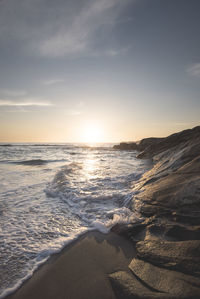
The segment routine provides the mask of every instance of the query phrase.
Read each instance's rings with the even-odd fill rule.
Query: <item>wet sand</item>
[[[121,270],[129,271],[128,266],[135,254],[133,246],[129,241],[113,233],[110,233],[106,235],[98,232],[89,232],[74,242],[68,245],[58,254],[53,255],[48,261],[37,270],[31,278],[27,281],[14,293],[6,297],[8,299],[64,299],[88,299],[93,298],[98,299],[116,298],[109,279],[108,278],[108,274]]]

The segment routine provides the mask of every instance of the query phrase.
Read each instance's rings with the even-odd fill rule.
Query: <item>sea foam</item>
[[[31,276],[34,271],[54,253],[59,251],[67,244],[71,242],[87,231],[98,230],[103,233],[108,233],[116,223],[128,223],[136,221],[139,216],[132,208],[134,200],[134,194],[132,188],[139,178],[150,166],[145,160],[137,160],[135,152],[123,152],[115,151],[110,147],[99,147],[93,148],[74,145],[19,145],[5,146],[0,147],[0,183],[1,187],[0,194],[0,211],[1,215],[0,222],[0,237],[1,255],[0,264],[1,270],[0,293],[2,298],[20,286],[22,282]]]

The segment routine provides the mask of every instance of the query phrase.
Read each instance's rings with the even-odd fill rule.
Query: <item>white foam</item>
[[[92,225],[94,228],[95,229],[101,232],[102,233],[107,234],[109,232],[110,228],[108,227],[102,222],[98,220],[95,221],[94,222],[93,220]]]
[[[112,226],[118,223],[129,223],[135,221],[136,217],[129,208],[133,195],[131,183],[136,181],[139,175],[146,169],[143,161],[135,159],[132,153],[117,153],[109,149],[105,151],[100,148],[92,149],[73,147],[32,147],[15,146],[6,149],[0,149],[0,160],[14,159],[16,161],[34,160],[56,161],[60,163],[51,163],[37,167],[26,167],[12,164],[6,165],[0,163],[0,182],[3,187],[0,191],[1,203],[1,216],[0,221],[2,245],[0,266],[5,263],[8,267],[2,270],[1,293],[0,298],[2,298],[15,290],[45,261],[53,254],[60,251],[64,246],[77,238],[86,231],[97,230],[103,233],[108,233]],[[20,258],[21,270],[17,269],[17,262]],[[72,148],[76,155],[71,155]]]
[[[79,233],[75,235],[75,234],[67,238],[60,238],[59,241],[50,248],[42,251],[40,252],[35,260],[34,266],[32,266],[32,269],[26,271],[27,273],[24,277],[19,280],[11,287],[5,289],[0,295],[0,299],[1,299],[9,295],[15,291],[27,280],[32,277],[33,273],[43,264],[49,259],[51,255],[58,253],[66,246],[77,239],[88,231],[93,230],[84,228],[82,229],[81,229]]]
[[[107,227],[109,227],[110,228],[119,223],[126,224],[132,223],[138,221],[140,219],[139,216],[134,213],[129,209],[125,207],[124,207],[120,209],[116,209],[113,214],[113,219],[110,219],[107,223]]]
[[[37,263],[32,269],[28,271],[27,275],[22,278],[22,279],[17,281],[17,283],[16,283],[11,287],[5,289],[0,295],[0,299],[1,299],[11,294],[15,291],[27,280],[31,277],[36,269],[38,269],[39,266],[45,262],[48,258],[47,258],[43,260],[42,261]]]

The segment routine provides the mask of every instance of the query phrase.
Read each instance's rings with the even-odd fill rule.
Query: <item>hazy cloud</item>
[[[82,112],[77,110],[69,109],[66,110],[66,115],[69,116],[77,116],[82,114]]]
[[[200,77],[200,63],[198,63],[191,65],[187,70],[187,71],[190,75]]]
[[[14,106],[18,107],[35,106],[53,106],[53,104],[46,102],[35,102],[31,101],[21,102],[17,102],[9,100],[0,100],[0,106],[2,106],[6,107],[10,106],[14,107]]]
[[[50,79],[42,82],[44,83],[42,84],[47,85],[51,85],[64,82],[64,80],[62,79]]]

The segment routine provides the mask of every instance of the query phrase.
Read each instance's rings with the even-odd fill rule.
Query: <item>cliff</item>
[[[131,273],[120,271],[112,274],[110,278],[113,285],[121,296],[125,296],[128,298],[200,298],[200,126],[191,129],[183,131],[169,136],[165,138],[150,138],[144,139],[135,144],[135,149],[139,151],[138,158],[151,158],[154,162],[153,168],[143,175],[139,182],[135,185],[134,190],[135,195],[132,202],[132,208],[139,210],[144,219],[141,223],[136,223],[125,226],[115,226],[113,230],[129,238],[136,245],[137,257],[132,260],[129,266]],[[120,144],[117,149],[123,148]]]

